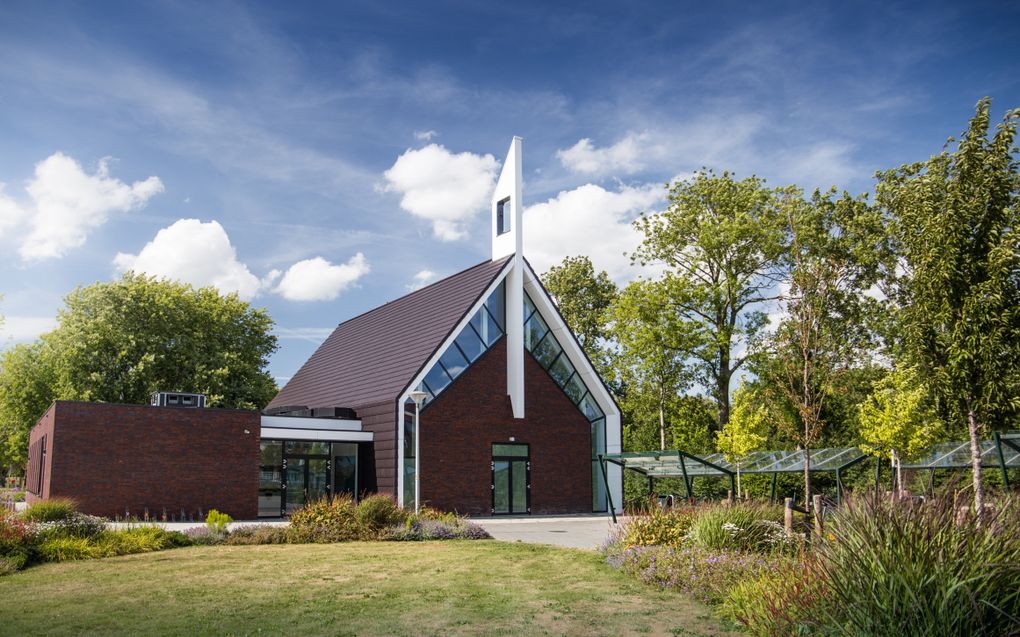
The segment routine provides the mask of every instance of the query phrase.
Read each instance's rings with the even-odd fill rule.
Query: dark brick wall
[[[169,515],[180,516],[182,508],[189,517],[215,508],[237,519],[257,518],[258,467],[260,416],[256,411],[157,407],[58,401],[32,431],[31,440],[53,427],[47,446],[48,468],[44,493],[47,497],[66,496],[75,499],[83,512],[111,517],[128,513],[141,518],[146,507],[151,517],[161,517],[164,507]]]
[[[491,511],[491,444],[511,441],[530,444],[531,465],[531,513],[586,513],[592,511],[590,424],[530,354],[525,354],[525,419],[514,419],[506,387],[506,339],[503,339],[466,371],[432,403],[421,412],[421,500],[433,507],[476,515],[489,515]]]
[[[40,492],[38,496],[26,490],[26,502],[30,503],[49,498],[50,480],[52,473],[54,419],[56,403],[52,403],[30,432],[30,447],[45,436],[46,440],[46,454]]]

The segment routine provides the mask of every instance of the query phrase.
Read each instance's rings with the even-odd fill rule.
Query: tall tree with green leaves
[[[596,271],[590,259],[586,256],[567,257],[558,265],[553,266],[541,277],[544,285],[555,301],[562,316],[577,338],[581,346],[595,364],[604,372],[608,366],[605,341],[608,336],[608,310],[619,293],[617,287],[605,271]]]
[[[671,301],[672,291],[668,282],[643,280],[630,283],[622,292],[610,310],[611,334],[617,348],[617,369],[620,381],[627,395],[643,394],[654,402],[658,418],[659,443],[660,449],[666,449],[667,408],[671,401],[690,385],[693,379],[693,371],[688,362],[691,355],[701,344],[703,337],[697,325],[686,320]]]
[[[211,287],[196,289],[184,284],[129,274],[116,281],[79,288],[65,298],[65,307],[58,313],[58,327],[35,344],[12,349],[0,361],[0,421],[6,425],[6,446],[15,448],[9,455],[15,462],[23,460],[23,437],[53,399],[147,404],[151,393],[160,390],[206,393],[209,406],[259,409],[270,401],[277,389],[267,370],[269,356],[278,348],[272,321],[264,309],[256,309],[233,294],[224,296]]]
[[[768,439],[768,415],[766,409],[752,392],[742,383],[733,396],[733,405],[730,420],[723,429],[716,434],[716,447],[724,455],[728,462],[734,463],[737,469],[737,498],[742,496],[741,478],[741,463],[751,452],[761,450]]]
[[[951,138],[942,152],[928,160],[880,173],[876,197],[889,216],[905,273],[900,289],[898,320],[905,361],[915,364],[934,394],[948,425],[965,422],[971,445],[975,507],[979,519],[983,516],[984,494],[980,465],[980,437],[987,428],[1002,428],[1020,406],[1020,176],[1015,139],[1020,110],[1009,111],[991,134],[990,128],[990,98],[978,102],[975,115],[953,151]]]
[[[822,434],[825,421],[822,416],[829,400],[842,391],[843,380],[850,370],[870,363],[871,338],[866,317],[878,304],[864,293],[878,280],[880,258],[873,248],[884,232],[879,214],[863,197],[837,196],[834,190],[824,194],[816,191],[808,201],[797,188],[786,188],[781,197],[789,240],[784,258],[788,292],[784,298],[785,314],[770,341],[769,354],[773,360],[768,367],[771,390],[790,407],[776,409],[777,423],[803,451],[805,496],[807,507],[811,500],[810,451]]]
[[[27,459],[28,435],[31,428],[47,408],[54,398],[54,387],[55,381],[50,351],[42,341],[31,344],[19,344],[0,354],[0,462],[5,465],[9,474],[20,474]]]
[[[699,380],[709,388],[718,404],[718,430],[729,421],[731,377],[746,362],[748,346],[758,335],[767,319],[761,305],[774,297],[778,262],[783,250],[782,220],[773,194],[761,179],[754,176],[739,180],[727,172],[718,175],[708,170],[702,170],[689,179],[678,180],[669,186],[669,206],[665,212],[645,216],[634,223],[645,237],[632,258],[643,264],[660,263],[667,267],[674,291],[671,301],[686,320],[697,323],[709,337],[693,354],[699,362]]]
[[[902,493],[902,471],[899,465],[903,459],[913,459],[930,448],[942,435],[944,428],[932,403],[927,386],[915,367],[904,366],[894,370],[889,374],[873,384],[874,393],[859,406],[860,414],[860,434],[863,441],[861,448],[876,455],[890,455],[896,470],[898,491]]]

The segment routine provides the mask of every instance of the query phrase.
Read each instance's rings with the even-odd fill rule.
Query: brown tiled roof
[[[333,406],[358,407],[390,400],[395,400],[502,269],[508,258],[487,261],[390,302],[340,324],[268,405],[267,409],[282,406],[301,405],[310,407]]]

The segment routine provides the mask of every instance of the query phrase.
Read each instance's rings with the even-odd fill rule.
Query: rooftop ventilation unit
[[[202,394],[185,393],[175,392],[156,392],[152,394],[150,404],[156,407],[170,407],[203,408],[206,406],[206,396]]]

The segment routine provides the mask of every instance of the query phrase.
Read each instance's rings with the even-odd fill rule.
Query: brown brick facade
[[[157,407],[59,401],[53,404],[31,433],[30,442],[47,435],[46,467],[41,497],[67,496],[76,500],[83,512],[110,517],[129,515],[142,517],[146,509],[151,517],[180,516],[182,509],[189,518],[216,508],[238,519],[254,519],[257,515],[260,414],[254,411]],[[39,498],[28,493],[29,502]]]
[[[503,339],[452,383],[445,391],[421,412],[421,496],[424,503],[437,508],[475,515],[489,515],[491,511],[491,447],[493,443],[514,442],[529,444],[531,467],[531,510],[533,514],[587,513],[592,511],[590,424],[530,354],[525,354],[525,419],[514,419],[506,388],[506,339]]]

